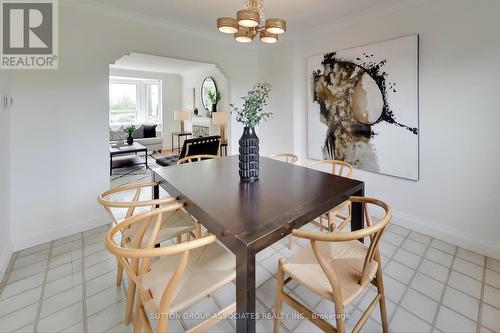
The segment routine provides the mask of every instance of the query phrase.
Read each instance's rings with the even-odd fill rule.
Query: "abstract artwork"
[[[404,37],[311,57],[308,62],[309,87],[308,104],[308,152],[311,159],[333,159],[345,161],[360,169],[414,180],[418,180],[419,172],[418,134],[418,35]]]

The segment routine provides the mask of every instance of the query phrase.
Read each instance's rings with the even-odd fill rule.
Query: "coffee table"
[[[110,145],[110,175],[112,175],[112,171],[113,169],[136,165],[145,164],[147,170],[148,168],[148,161],[147,148],[139,143],[135,142],[131,145],[127,145],[115,148]],[[145,158],[136,155],[141,152],[145,152]]]

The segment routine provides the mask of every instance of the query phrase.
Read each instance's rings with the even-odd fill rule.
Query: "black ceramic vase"
[[[212,104],[212,112],[211,110],[212,113],[217,112],[217,104]]]
[[[128,145],[132,145],[134,142],[134,140],[131,133],[130,132],[128,138],[127,136],[127,141]]]
[[[239,141],[239,168],[240,180],[243,182],[253,182],[258,180],[259,174],[259,139],[256,134],[254,128],[246,127],[245,126],[243,134]]]

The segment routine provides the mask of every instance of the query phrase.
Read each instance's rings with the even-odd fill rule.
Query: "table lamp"
[[[189,111],[174,111],[174,120],[177,120],[181,122],[181,133],[184,133],[184,122],[187,121],[191,120],[191,112]]]
[[[225,142],[226,140],[225,133],[225,129],[228,119],[228,113],[226,112],[216,112],[212,113],[213,124],[219,125],[219,129],[221,138],[221,142]]]

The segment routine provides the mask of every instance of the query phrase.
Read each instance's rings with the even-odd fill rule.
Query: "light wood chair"
[[[207,155],[201,154],[203,155],[194,155],[185,157],[181,159],[177,162],[178,165],[183,164],[194,162],[202,160],[215,159],[220,159],[220,157],[216,155]]]
[[[149,189],[152,193],[153,187],[159,184],[155,182],[143,183],[129,184],[112,189],[102,193],[97,200],[104,207],[111,219],[114,225],[118,225],[127,219],[138,213],[152,210],[165,205],[176,203],[176,198],[170,197],[159,199],[152,199],[140,200],[144,189]],[[201,227],[186,211],[180,210],[167,214],[163,214],[164,220],[168,219],[168,223],[164,223],[158,234],[158,243],[176,238],[177,243],[180,243],[182,235],[187,235],[188,240],[190,237],[197,238],[201,237]],[[133,297],[135,288],[134,284],[129,282],[127,287],[128,291],[132,296],[127,299],[127,307],[125,317],[126,324],[130,323],[133,306]],[[137,231],[135,227],[124,229],[120,236],[120,242],[122,246],[126,247],[131,245],[131,240]],[[116,286],[120,286],[122,281],[124,268],[118,262],[116,282]],[[152,227],[146,231],[148,235],[152,233]]]
[[[177,203],[170,206],[153,210],[139,215],[134,216],[115,226],[109,231],[106,241],[106,249],[116,256],[121,265],[125,268],[130,281],[137,285],[137,300],[134,313],[134,332],[141,332],[143,327],[145,332],[154,332],[148,319],[154,317],[157,321],[156,332],[168,332],[168,324],[170,316],[185,309],[211,294],[228,283],[234,282],[236,277],[235,266],[235,256],[216,242],[216,237],[212,235],[182,243],[159,248],[154,248],[165,216],[169,216],[181,210],[183,204]],[[234,302],[209,319],[192,328],[187,332],[203,332],[237,309]],[[133,247],[126,247],[115,241],[115,235],[137,225],[138,232],[134,234],[132,241]],[[146,234],[151,227],[152,233]]]
[[[298,159],[298,156],[294,154],[290,153],[276,153],[278,154],[273,154],[268,156],[268,158],[280,160],[284,160],[284,162],[288,163],[293,164],[297,163]]]
[[[352,215],[351,217],[352,208],[351,203],[348,199],[346,201],[335,207],[326,214],[319,217],[319,222],[313,221],[312,223],[319,227],[322,232],[325,228],[323,224],[323,220],[327,220],[327,225],[326,229],[329,231],[332,231],[336,228],[342,229],[346,225],[351,222]],[[337,160],[321,160],[306,164],[305,167],[310,168],[320,165],[331,165],[331,173],[335,175],[348,178],[352,178],[353,170],[352,165],[346,162]],[[335,223],[335,219],[339,219],[341,221],[338,228]],[[343,215],[344,211],[348,211],[348,215]]]
[[[387,204],[376,199],[364,197],[351,197],[350,201],[363,204],[367,227],[363,229],[345,233],[337,231],[328,233],[303,231],[296,229],[292,231],[294,236],[309,240],[311,245],[303,248],[286,261],[282,257],[279,261],[275,307],[274,333],[278,333],[280,325],[280,315],[283,301],[299,312],[303,314],[318,327],[326,332],[345,332],[345,307],[358,298],[371,283],[377,287],[378,293],[354,327],[352,332],[358,332],[366,322],[378,303],[380,307],[382,328],[383,332],[388,332],[388,326],[384,292],[382,267],[378,245],[381,235],[392,219],[392,210]],[[296,299],[285,292],[284,285],[294,280],[312,292],[334,303],[334,308],[332,312],[336,321],[336,327],[332,326],[319,315],[314,313]],[[377,223],[373,224],[368,209],[368,203],[384,209],[385,214]],[[365,245],[358,240],[369,236],[370,240],[369,245]]]

